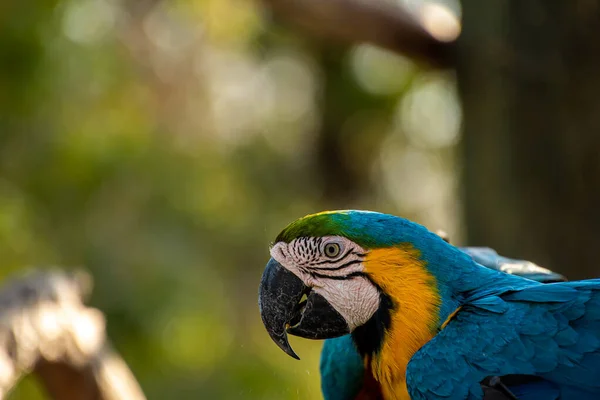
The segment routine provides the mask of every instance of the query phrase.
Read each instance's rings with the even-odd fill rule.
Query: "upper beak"
[[[337,337],[349,333],[349,327],[345,320],[325,299],[303,283],[298,277],[271,257],[263,274],[259,290],[259,306],[262,320],[270,336],[280,348],[293,358],[299,359],[288,342],[287,333],[310,339],[323,339]],[[303,295],[307,295],[306,301],[301,302]]]

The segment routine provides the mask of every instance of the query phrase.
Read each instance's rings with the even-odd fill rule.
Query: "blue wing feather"
[[[454,400],[471,398],[480,399],[484,395],[476,384],[487,376],[494,375],[522,374],[539,376],[549,384],[517,387],[522,398],[540,399],[545,398],[568,399],[572,398],[585,399],[600,398],[600,317],[600,279],[579,282],[567,282],[544,285],[533,284],[523,288],[495,294],[492,298],[473,296],[476,300],[465,305],[443,331],[416,353],[409,363],[407,374],[407,381],[412,399],[439,399]],[[437,394],[440,378],[454,385],[453,392],[441,396]],[[465,387],[470,387],[470,393],[465,393]],[[535,395],[535,388],[543,391]]]

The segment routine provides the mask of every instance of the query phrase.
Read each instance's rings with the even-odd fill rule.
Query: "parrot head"
[[[298,359],[288,341],[288,334],[310,339],[329,339],[352,333],[356,342],[361,342],[361,336],[370,339],[361,349],[370,348],[375,352],[382,342],[373,339],[384,335],[395,318],[397,324],[412,324],[411,319],[419,320],[418,326],[408,333],[408,340],[420,341],[419,335],[429,337],[458,306],[453,303],[451,289],[444,285],[444,280],[453,279],[453,263],[446,260],[471,260],[468,256],[422,226],[399,217],[373,212],[372,211],[332,211],[309,215],[291,223],[277,237],[270,250],[271,257],[263,274],[259,290],[259,306],[263,323],[274,342],[289,355]],[[402,313],[394,312],[401,307]]]

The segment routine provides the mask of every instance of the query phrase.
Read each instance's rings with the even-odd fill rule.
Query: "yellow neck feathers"
[[[406,368],[412,356],[435,335],[439,322],[439,309],[441,301],[435,285],[435,278],[428,272],[419,256],[419,251],[408,245],[407,246],[370,250],[365,261],[365,271],[369,276],[391,299],[396,309],[392,311],[390,326],[378,355],[367,361],[367,366],[381,386],[383,395],[386,400],[410,400],[406,387]]]

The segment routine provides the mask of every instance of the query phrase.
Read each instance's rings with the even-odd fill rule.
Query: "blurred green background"
[[[461,228],[457,195],[455,150],[461,118],[453,74],[421,70],[409,60],[369,46],[331,47],[299,36],[271,22],[257,3],[237,0],[56,0],[37,3],[6,1],[0,5],[0,272],[2,279],[26,267],[57,265],[67,268],[83,266],[94,275],[95,287],[91,304],[106,313],[110,339],[132,369],[149,399],[321,399],[317,364],[321,343],[291,339],[302,361],[291,360],[271,342],[260,321],[257,304],[257,287],[271,241],[285,224],[305,214],[332,208],[361,208],[401,214],[435,229],[444,228],[455,242],[460,242]],[[35,381],[28,377],[9,398],[36,399],[43,397]]]

